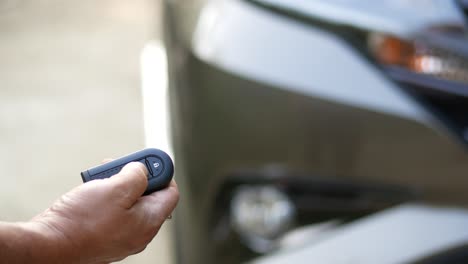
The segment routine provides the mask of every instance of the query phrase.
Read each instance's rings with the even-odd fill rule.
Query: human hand
[[[44,234],[46,243],[56,246],[56,260],[50,260],[46,263],[107,263],[124,259],[128,256],[141,252],[157,233],[161,226],[174,209],[178,201],[179,195],[176,183],[172,181],[168,187],[146,196],[141,196],[147,188],[147,168],[139,162],[133,162],[126,165],[120,173],[110,178],[91,181],[77,187],[64,195],[48,209],[27,223],[28,227],[38,234]]]

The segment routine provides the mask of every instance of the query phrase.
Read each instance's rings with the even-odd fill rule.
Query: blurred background
[[[81,183],[79,172],[107,157],[116,157],[146,146],[160,147],[173,155],[181,199],[173,219],[144,253],[129,258],[123,263],[240,263],[269,264],[304,263],[468,263],[468,54],[468,0],[241,0],[87,1],[60,3],[56,1],[3,0],[0,5],[0,78],[2,82],[0,112],[1,137],[0,164],[4,184],[0,185],[0,217],[6,221],[26,220],[44,209],[63,193]]]
[[[120,0],[88,1],[22,0],[1,0],[0,5],[0,78],[1,82],[0,97],[0,162],[2,184],[0,184],[0,220],[5,221],[26,221],[52,204],[55,199],[82,182],[80,172],[85,169],[98,164],[106,157],[118,157],[145,147],[141,82],[141,64],[140,56],[146,42],[151,39],[158,38],[160,33],[160,5],[159,1],[143,0],[132,1]],[[129,263],[169,263],[170,254],[164,234],[157,238],[145,252],[122,262]]]

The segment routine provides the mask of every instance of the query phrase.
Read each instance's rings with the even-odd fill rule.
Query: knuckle
[[[131,253],[133,255],[138,254],[145,250],[147,246],[146,244],[145,246],[138,248]]]
[[[177,202],[178,200],[179,202],[180,197],[180,193],[178,189],[174,188],[172,188],[172,191],[174,196]]]
[[[179,202],[180,198],[180,193],[178,189],[176,188],[169,188],[168,193],[169,193],[170,199],[174,204],[175,205]]]

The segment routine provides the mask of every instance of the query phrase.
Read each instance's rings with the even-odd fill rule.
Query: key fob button
[[[151,171],[151,173],[153,177],[157,177],[162,173],[164,169],[164,165],[161,159],[151,156],[152,157],[147,157],[148,166]]]
[[[84,183],[92,180],[108,178],[118,173],[124,166],[130,162],[141,162],[147,167],[148,173],[148,186],[143,195],[148,195],[155,191],[160,190],[168,186],[173,176],[174,170],[173,162],[168,154],[161,150],[152,148],[148,148],[119,158],[101,165],[89,169],[81,172],[81,177]]]

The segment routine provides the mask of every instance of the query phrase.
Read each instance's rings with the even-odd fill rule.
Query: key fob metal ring
[[[161,150],[152,148],[149,148],[130,154],[107,163],[89,169],[81,172],[82,182],[86,182],[97,179],[109,178],[118,173],[127,164],[131,162],[140,162],[146,166],[148,170],[148,187],[144,194],[145,195],[164,188],[169,184],[173,176],[174,168],[172,160],[168,154]]]

